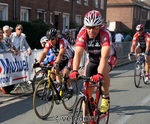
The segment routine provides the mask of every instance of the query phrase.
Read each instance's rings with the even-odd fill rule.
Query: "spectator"
[[[16,49],[20,51],[22,51],[25,46],[26,51],[27,49],[27,54],[30,55],[31,55],[32,52],[30,47],[26,40],[26,38],[25,34],[22,33],[23,29],[22,25],[18,24],[15,29],[16,32],[14,32],[11,34],[11,38],[13,46],[15,46]]]
[[[9,51],[9,49],[6,45],[5,41],[3,39],[3,32],[1,28],[0,29],[0,53],[3,52]]]
[[[72,44],[71,41],[70,33],[69,29],[65,29],[65,31],[63,35],[64,38],[71,44]]]
[[[19,51],[16,50],[15,47],[12,46],[12,42],[11,41],[10,36],[12,32],[13,28],[7,25],[6,25],[4,26],[3,27],[3,38],[6,44],[6,45],[10,50],[12,52],[16,55],[19,54]]]
[[[120,53],[120,51],[122,48],[122,42],[124,41],[124,37],[120,32],[118,29],[117,31],[114,38],[115,40],[115,47],[118,53],[119,51]]]
[[[125,42],[131,42],[132,40],[132,38],[130,34],[127,34],[124,39]]]
[[[121,32],[117,30],[116,34],[115,35],[115,43],[119,43],[118,42],[120,43],[124,41],[124,36],[120,33]]]

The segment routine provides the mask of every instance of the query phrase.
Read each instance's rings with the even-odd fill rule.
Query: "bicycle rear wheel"
[[[73,109],[78,98],[78,90],[77,81],[73,80],[71,81],[71,85],[73,89],[72,97],[68,97],[68,91],[65,91],[65,88],[63,91],[63,95],[62,102],[65,108],[66,109],[70,111],[72,111],[72,109]]]
[[[135,64],[134,75],[134,83],[137,88],[140,86],[141,78],[142,78],[141,73],[141,65],[138,63]]]
[[[44,80],[40,81],[35,89],[33,96],[33,108],[35,112],[35,113],[37,116],[38,117],[41,119],[45,119],[49,116],[52,111],[54,104],[54,92],[52,88],[48,86],[48,80]]]
[[[38,82],[45,78],[46,76],[47,78],[47,70],[46,69],[42,69],[38,71],[37,71],[34,76],[33,78],[32,85],[33,92],[34,92],[36,85],[37,87]]]

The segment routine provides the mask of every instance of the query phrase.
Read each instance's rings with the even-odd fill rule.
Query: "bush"
[[[32,49],[37,48],[35,49],[40,49],[41,47],[40,42],[40,38],[45,35],[47,30],[48,30],[49,26],[45,23],[40,20],[33,20],[35,21],[28,22],[8,21],[0,21],[0,26],[2,29],[4,25],[8,25],[14,28],[13,31],[15,31],[15,28],[17,24],[21,24],[23,27],[23,33],[27,34],[26,35],[26,38],[28,43]]]

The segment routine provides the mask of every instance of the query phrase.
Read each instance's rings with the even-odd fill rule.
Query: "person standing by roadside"
[[[16,55],[20,53],[17,49],[16,51],[16,48],[12,46],[12,42],[10,38],[10,36],[12,32],[13,28],[7,25],[3,26],[3,39],[5,42],[7,47],[11,49],[9,50],[14,53]]]
[[[115,40],[115,47],[118,53],[119,52],[120,52],[122,48],[122,43],[124,40],[124,36],[119,32],[121,31],[117,30],[114,38]]]
[[[32,53],[31,49],[28,43],[27,43],[25,34],[22,33],[23,29],[23,26],[19,24],[18,23],[15,29],[16,32],[13,32],[10,37],[12,41],[12,44],[17,50],[22,51],[24,48],[24,46],[26,50],[28,55],[31,55]]]

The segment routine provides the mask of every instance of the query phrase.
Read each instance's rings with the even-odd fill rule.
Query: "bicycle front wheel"
[[[64,88],[63,95],[62,102],[65,108],[66,109],[70,111],[72,111],[72,109],[73,109],[78,98],[78,90],[77,81],[73,80],[71,81],[71,85],[73,89],[72,96],[69,96],[68,98],[68,90],[67,92]]]
[[[33,92],[34,92],[36,85],[37,87],[38,82],[44,79],[47,75],[47,70],[42,69],[38,71],[37,71],[34,76],[33,78],[32,85]]]
[[[109,114],[110,108],[107,112],[102,114],[103,113],[99,113],[98,116],[97,124],[108,124],[109,118]]]
[[[84,97],[80,97],[78,101],[77,101],[73,111],[72,120],[72,124],[78,124],[80,121],[80,124],[83,120],[83,114],[82,107],[82,103],[85,102],[85,98]]]
[[[44,80],[40,81],[35,89],[33,96],[33,108],[35,112],[35,113],[37,116],[38,117],[41,119],[45,119],[49,116],[52,111],[54,104],[54,92],[52,88],[50,86],[49,88],[48,81],[49,80]]]
[[[135,64],[134,75],[134,83],[137,88],[140,86],[141,78],[142,78],[141,73],[141,65],[138,63]]]

